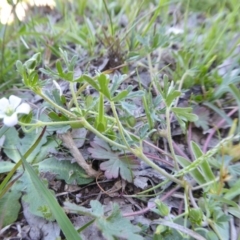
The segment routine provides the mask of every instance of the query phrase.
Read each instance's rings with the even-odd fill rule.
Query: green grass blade
[[[42,181],[39,178],[36,173],[31,166],[25,159],[26,158],[22,157],[22,161],[26,171],[29,175],[33,185],[41,193],[47,203],[53,214],[56,220],[64,234],[66,238],[67,239],[71,240],[72,239],[77,240],[81,240],[81,238],[79,234],[72,224],[71,222],[63,210],[59,205],[56,199],[49,190],[50,189],[46,188]]]
[[[4,195],[7,189],[5,189],[11,186],[11,184],[6,185],[16,171],[22,164],[22,159],[20,159],[13,168],[4,179],[0,185],[0,198]],[[41,140],[43,135],[44,135],[46,128],[47,127],[44,127],[41,133],[37,139],[34,143],[23,156],[26,159],[33,151],[39,143]]]

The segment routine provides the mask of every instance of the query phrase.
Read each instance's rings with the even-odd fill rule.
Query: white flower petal
[[[17,124],[18,122],[17,113],[14,113],[10,116],[5,116],[3,120],[3,122],[6,126],[11,127]]]
[[[8,109],[9,104],[9,100],[4,97],[5,98],[0,99],[0,110],[3,114],[5,111],[7,107]]]
[[[20,100],[22,99],[14,95],[11,95],[9,98],[10,105],[15,108],[14,109],[14,110],[19,106],[22,100]]]
[[[184,33],[184,30],[180,28],[176,27],[170,27],[167,31],[168,34],[171,34],[172,33],[176,35]]]
[[[26,103],[22,103],[21,105],[17,107],[16,112],[16,113],[20,113],[27,114],[31,111],[31,109],[30,105]]]
[[[0,110],[0,119],[4,118],[6,115],[5,113]]]
[[[59,84],[54,80],[53,79],[53,83],[58,90],[59,91],[59,95],[62,96],[62,90]]]

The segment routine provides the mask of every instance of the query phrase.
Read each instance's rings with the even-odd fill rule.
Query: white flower
[[[29,104],[25,103],[21,103],[22,99],[13,95],[12,95],[9,97],[9,101],[8,99],[4,97],[5,98],[0,99],[0,119],[3,119],[3,122],[6,126],[11,127],[17,124],[18,123],[18,119],[17,114],[21,113],[26,114],[28,114],[31,110]]]
[[[170,27],[167,31],[168,34],[175,34],[176,35],[185,33],[183,32],[185,31],[181,28],[177,27]]]

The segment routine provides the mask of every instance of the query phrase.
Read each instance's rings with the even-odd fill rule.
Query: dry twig
[[[84,169],[89,177],[97,177],[99,174],[99,172],[98,172],[92,168],[89,164],[87,164],[81,153],[77,147],[74,141],[70,132],[67,132],[67,133],[59,135],[59,138],[63,141],[64,145],[64,146],[68,148],[72,155],[79,165],[81,167]]]

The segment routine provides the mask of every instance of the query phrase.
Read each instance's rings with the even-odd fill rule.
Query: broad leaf
[[[19,202],[19,200],[22,194],[21,195],[20,191],[8,191],[0,200],[0,211],[1,227],[3,227],[12,223],[16,221],[18,217],[18,216],[21,206]]]
[[[11,169],[16,165],[12,163],[7,161],[0,161],[0,173],[5,173],[11,171]]]
[[[61,141],[58,139],[54,139],[54,137],[52,138],[48,138],[46,143],[41,147],[41,151],[38,153],[33,162],[33,163],[37,163],[44,160],[48,155],[50,153],[54,152],[57,147],[59,146]]]
[[[26,154],[25,153],[32,144],[40,136],[33,131],[29,133],[25,133],[25,136],[22,138],[19,137],[19,133],[18,132],[15,128],[11,128],[5,133],[6,139],[4,145],[4,152],[9,158],[15,162],[17,162],[20,158],[21,160],[21,155],[19,154],[19,150],[22,155]],[[48,135],[45,133],[41,139],[40,143],[39,143],[29,156],[28,158],[27,156],[27,161],[31,163],[39,152],[40,152],[42,145],[46,143],[47,139],[46,136]]]
[[[42,195],[38,190],[32,183],[32,181],[30,175],[26,171],[21,178],[19,180],[17,184],[19,188],[23,187],[22,188],[25,192],[25,193],[22,199],[25,202],[29,205],[29,211],[33,214],[37,216],[45,218],[49,221],[51,221],[55,220],[55,219],[47,203]],[[46,179],[42,181],[47,189],[47,187],[48,183]],[[53,190],[52,192],[51,190],[52,194],[54,194]]]
[[[83,169],[76,163],[72,163],[69,161],[60,161],[55,158],[49,158],[39,163],[39,171],[42,172],[49,172],[53,174],[56,174],[56,178],[59,179],[63,180],[68,184],[80,184],[78,185],[86,184],[92,182],[93,179],[89,178],[88,177]]]

